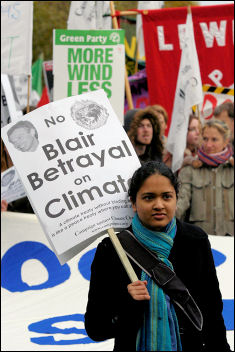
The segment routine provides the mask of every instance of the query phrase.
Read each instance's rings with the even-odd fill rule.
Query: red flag
[[[46,85],[43,90],[41,98],[37,105],[37,108],[47,104],[51,102],[50,101],[49,98],[48,93]]]
[[[160,104],[167,110],[169,117],[168,130],[170,124],[181,54],[183,27],[186,21],[187,11],[186,7],[180,8],[171,8],[156,10],[148,10],[148,14],[142,14],[145,46],[146,66],[150,104]],[[202,6],[195,6],[191,8],[194,28],[196,46],[197,50],[202,81],[202,84],[208,84],[214,86],[220,86],[228,88],[233,86],[234,78],[234,57],[233,34],[234,4],[224,4],[226,5]]]

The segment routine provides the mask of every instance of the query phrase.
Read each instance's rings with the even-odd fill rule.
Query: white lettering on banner
[[[209,23],[209,28],[208,30],[207,23],[200,23],[201,30],[202,30],[205,42],[207,48],[212,48],[214,43],[214,38],[216,39],[218,46],[225,46],[225,42],[226,30],[227,21],[225,20],[221,21],[220,22],[220,28],[218,28],[218,26],[217,22],[214,21]]]
[[[216,69],[212,71],[208,76],[215,84],[215,86],[220,87],[222,86],[221,81],[223,77],[223,73],[220,70]]]
[[[84,42],[84,37],[82,36],[67,36],[63,34],[60,37],[60,41],[65,42]]]
[[[87,35],[86,39],[88,43],[89,42],[100,42],[101,44],[105,44],[107,40],[107,37],[105,36],[95,36]]]
[[[159,45],[159,50],[162,51],[169,51],[174,49],[173,44],[166,44],[165,42],[164,31],[164,27],[162,26],[157,26],[157,30]]]
[[[226,45],[226,35],[227,21],[225,20],[221,20],[219,26],[217,22],[213,21],[208,24],[204,22],[199,23],[205,42],[206,48],[212,48],[214,45],[215,40],[218,46],[222,47]],[[170,51],[174,50],[174,45],[171,43],[166,43],[165,36],[165,26],[156,26],[159,46],[159,51]],[[182,48],[185,32],[185,24],[178,24],[178,33],[180,49],[182,50]],[[234,26],[233,28],[234,21],[232,21],[233,43],[234,41]]]
[[[182,50],[184,43],[185,34],[186,24],[179,24],[178,26],[179,42],[181,51]]]

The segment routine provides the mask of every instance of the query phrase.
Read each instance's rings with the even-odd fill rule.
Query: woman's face
[[[188,128],[187,139],[187,144],[190,145],[195,146],[193,147],[198,147],[200,142],[200,134],[199,121],[196,119],[192,119],[190,124]]]
[[[167,225],[171,221],[175,214],[176,208],[176,194],[175,190],[170,181],[167,177],[157,174],[155,174],[148,177],[143,184],[137,193],[136,200],[134,204],[132,203],[133,210],[138,214],[139,218],[144,226],[154,231],[159,230]]]
[[[220,133],[216,127],[206,127],[203,132],[203,140],[202,144],[204,151],[208,154],[213,154],[221,152],[225,148],[228,143],[228,140],[224,140],[224,138],[222,134]]]
[[[164,116],[162,113],[158,113],[158,118],[160,123],[161,131],[161,135],[162,137],[165,133],[166,127],[167,127]]]

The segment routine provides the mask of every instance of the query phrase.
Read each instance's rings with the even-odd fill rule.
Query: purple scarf
[[[212,154],[206,154],[204,150],[203,151],[203,147],[198,150],[198,158],[204,163],[208,165],[217,167],[218,166],[221,164],[225,163],[232,155],[232,150],[230,146],[228,145],[223,151],[218,153]]]

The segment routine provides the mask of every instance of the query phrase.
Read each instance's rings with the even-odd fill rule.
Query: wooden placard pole
[[[131,15],[129,16],[136,15],[140,14],[140,13],[139,11],[131,10],[127,11],[129,10],[126,11],[121,11],[119,12],[120,16],[127,16]]]
[[[130,262],[116,234],[115,233],[113,228],[109,228],[108,231],[109,236],[114,247],[125,269],[132,283],[138,280],[138,278],[133,268],[132,267]],[[125,88],[128,105],[129,109],[134,109],[131,93],[127,72],[125,67]],[[113,27],[118,30],[118,24],[117,19],[115,15],[115,10],[114,6],[113,1],[110,1],[110,7],[112,18]]]
[[[30,80],[31,76],[29,74],[28,77],[28,85],[27,100],[27,106],[26,113],[29,113],[30,111],[30,102],[29,104],[30,96]]]
[[[135,69],[135,73],[139,72],[138,71],[138,66],[139,52],[139,42],[138,37],[137,35],[136,44],[136,56]]]
[[[122,246],[118,238],[113,229],[114,228],[110,228],[109,230],[108,228],[108,233],[114,247],[125,269],[132,283],[133,282],[138,281],[138,278]]]
[[[129,109],[134,109],[134,107],[131,92],[130,86],[129,82],[126,67],[125,69],[125,89],[128,106]],[[110,9],[112,18],[113,28],[115,29],[119,29],[117,19],[115,15],[115,9],[113,1],[110,1]]]

